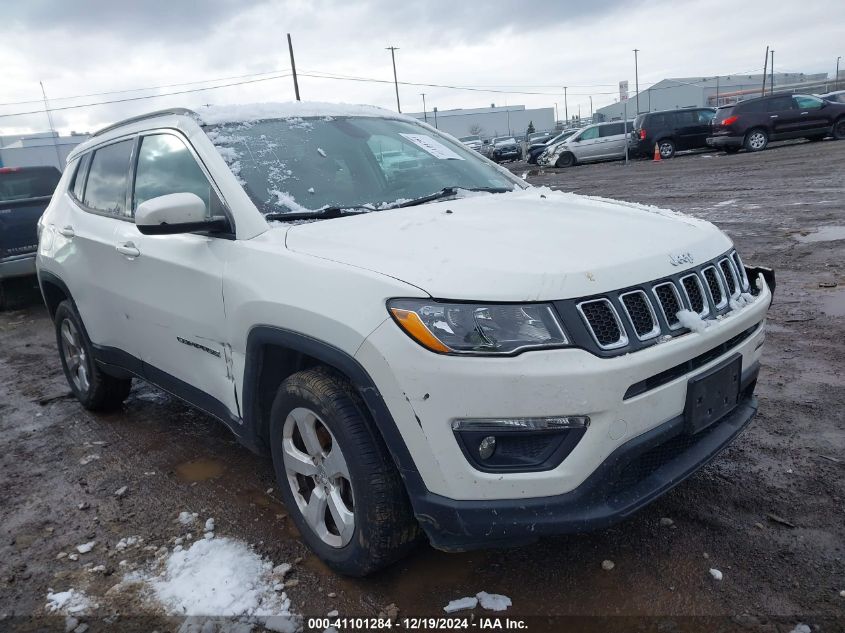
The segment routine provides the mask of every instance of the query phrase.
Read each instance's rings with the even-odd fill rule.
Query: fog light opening
[[[480,459],[485,460],[489,459],[495,451],[496,447],[496,440],[495,436],[485,436],[479,444],[478,452]]]

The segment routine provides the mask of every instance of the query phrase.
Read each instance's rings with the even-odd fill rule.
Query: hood
[[[679,272],[670,260],[694,260],[688,265],[699,264],[730,249],[731,241],[710,223],[664,209],[533,188],[505,194],[481,195],[292,226],[287,233],[286,245],[290,250],[378,272],[416,286],[436,298],[460,300],[499,301],[529,301],[573,298],[619,289]]]

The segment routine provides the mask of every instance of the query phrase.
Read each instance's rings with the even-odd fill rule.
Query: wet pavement
[[[337,608],[341,613],[374,616],[393,603],[402,615],[442,615],[446,602],[482,591],[507,595],[514,601],[507,615],[733,616],[755,629],[789,632],[794,624],[842,617],[845,606],[845,470],[845,234],[845,141],[778,146],[759,154],[692,154],[661,162],[608,163],[556,170],[510,164],[516,174],[531,170],[527,181],[558,189],[664,206],[713,221],[732,237],[746,262],[774,266],[778,282],[758,387],[760,413],[750,428],[725,452],[695,476],[629,520],[605,531],[543,540],[524,548],[445,555],[423,544],[411,557],[372,577],[354,580],[333,574],[306,549],[280,501],[270,462],[243,449],[221,424],[137,380],[123,411],[106,415],[88,413],[70,398],[57,356],[52,325],[32,284],[17,283],[9,292],[13,305],[0,315],[0,614],[20,626],[22,617],[43,614],[47,589],[85,585],[91,594],[103,595],[122,577],[121,557],[138,566],[152,553],[142,549],[129,556],[114,550],[120,538],[140,534],[150,546],[167,545],[179,533],[175,518],[184,510],[215,518],[217,535],[242,538],[274,562],[294,562],[288,593],[297,612],[318,616]],[[77,561],[56,557],[91,539],[100,545]],[[112,608],[129,615],[142,608],[140,597],[127,597]],[[711,567],[724,573],[721,582],[710,577]],[[88,563],[105,565],[105,571],[93,574]],[[772,616],[783,616],[779,626],[767,624]],[[612,571],[601,568],[604,560],[615,562]],[[557,630],[538,623],[532,630]]]

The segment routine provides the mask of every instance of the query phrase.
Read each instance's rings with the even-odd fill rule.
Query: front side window
[[[86,184],[83,202],[89,207],[101,211],[120,216],[126,216],[126,198],[130,158],[134,140],[127,140],[102,147],[94,152]]]
[[[446,188],[511,190],[519,187],[518,181],[488,163],[467,147],[411,121],[365,116],[339,116],[275,119],[244,123],[225,123],[207,127],[207,134],[255,204],[264,213],[316,211],[330,207],[385,207],[432,194]]]
[[[599,137],[599,127],[593,127],[586,129],[578,135],[577,140],[583,141],[595,139]]]
[[[175,193],[194,193],[205,203],[208,217],[223,215],[221,204],[209,181],[185,143],[179,138],[171,134],[156,134],[143,137],[138,155],[133,200],[133,213],[141,203],[152,198]]]
[[[822,100],[814,97],[801,95],[795,95],[793,98],[799,109],[804,110],[809,110],[820,109],[823,104]]]

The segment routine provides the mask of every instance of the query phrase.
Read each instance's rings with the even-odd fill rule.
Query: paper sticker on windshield
[[[407,139],[436,158],[444,160],[463,160],[465,159],[440,142],[429,136],[418,134],[409,134],[401,133],[400,135]]]

